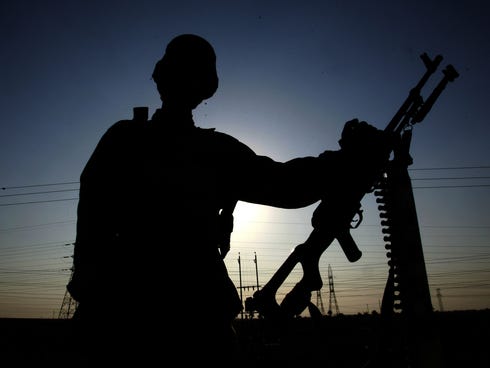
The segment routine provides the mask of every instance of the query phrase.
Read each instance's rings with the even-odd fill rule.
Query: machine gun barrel
[[[417,112],[413,119],[413,123],[417,123],[422,121],[431,109],[434,104],[440,95],[446,87],[448,83],[453,81],[460,75],[452,65],[447,65],[443,72],[444,76],[439,83]]]
[[[425,52],[420,57],[426,67],[426,71],[416,85],[416,86],[411,89],[408,96],[388,124],[385,129],[386,132],[391,132],[400,133],[406,125],[407,120],[405,119],[413,104],[418,104],[420,100],[421,91],[433,73],[436,71],[443,59],[442,55],[437,55],[432,61]]]

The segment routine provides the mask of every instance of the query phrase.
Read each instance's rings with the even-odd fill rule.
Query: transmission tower
[[[72,297],[68,290],[65,290],[65,292],[58,316],[59,319],[69,319],[72,317],[76,310],[78,306],[78,302],[75,301]],[[74,268],[72,265],[70,277],[70,282],[73,276]]]
[[[320,311],[323,316],[325,314],[323,302],[321,292],[321,290],[317,290],[316,293],[316,304]]]
[[[328,271],[329,291],[329,306],[328,315],[332,315],[332,302],[334,303],[335,307],[335,314],[337,315],[339,314],[339,310],[337,300],[335,294],[334,288],[333,273],[330,264],[328,266]]]

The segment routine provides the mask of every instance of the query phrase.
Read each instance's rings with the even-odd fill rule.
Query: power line
[[[6,186],[1,188],[2,190],[19,189],[31,188],[38,187],[54,186],[63,185],[67,185],[78,184],[81,182],[77,181],[72,181],[68,182],[60,182],[56,183],[38,184],[26,185],[16,186]]]
[[[483,179],[490,179],[490,176],[471,176],[467,177],[445,177],[425,178],[411,178],[412,181],[423,180],[429,181],[434,180],[464,180]]]
[[[436,189],[455,188],[465,188],[484,187],[490,187],[490,184],[484,184],[478,185],[474,184],[476,185],[453,185],[429,186],[414,186],[413,189]]]
[[[0,198],[7,197],[23,196],[32,195],[48,194],[55,193],[68,192],[77,191],[80,189],[61,189],[63,190],[44,191],[32,192],[22,193],[10,194],[0,195]]]
[[[428,186],[415,186],[411,189],[443,189],[466,188],[490,187],[490,184],[471,184],[469,185],[450,185]],[[20,205],[34,204],[47,203],[79,200],[79,197],[74,197],[70,198],[58,199],[40,200],[34,201],[16,202],[4,203],[0,204],[0,207]],[[38,193],[25,193],[21,194],[8,195],[9,196],[27,195],[40,194]],[[44,193],[50,193],[71,191],[75,191],[75,189],[71,190],[66,190],[46,192]],[[0,195],[0,197],[6,197],[7,195]],[[426,180],[433,180],[431,179],[423,179]]]
[[[438,170],[457,170],[476,169],[490,169],[490,166],[461,166],[457,167],[438,167],[418,168],[410,168],[407,170],[412,171],[419,171]]]
[[[64,182],[60,182],[37,184],[21,185],[11,186],[7,186],[1,187],[2,190],[19,189],[31,188],[38,187],[55,186],[64,185],[69,185],[80,184],[80,181],[68,181]],[[457,170],[480,169],[490,169],[490,166],[484,165],[479,166],[465,166],[443,167],[432,167],[410,168],[407,170],[411,171],[419,171],[442,170]]]
[[[34,201],[16,202],[4,203],[0,204],[0,207],[3,207],[19,205],[35,204],[68,201],[74,201],[80,199],[77,197],[73,197],[71,198],[60,199],[40,200]],[[415,186],[411,189],[444,189],[465,188],[490,187],[490,184],[483,184],[479,185],[475,184],[473,185],[450,185],[428,186]],[[23,194],[9,195],[11,196],[24,195],[39,194],[37,193],[27,193]],[[62,191],[53,191],[48,193],[74,191],[76,190],[64,190]],[[0,197],[6,197],[1,195],[0,195]]]
[[[44,200],[32,201],[22,202],[18,202],[6,203],[0,204],[1,207],[7,206],[22,205],[31,204],[48,203],[55,202],[70,201],[77,200],[80,198],[76,197],[74,198],[58,199]]]

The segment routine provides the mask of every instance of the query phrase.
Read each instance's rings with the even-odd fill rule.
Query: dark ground
[[[303,318],[293,320],[290,325],[275,326],[272,322],[264,320],[237,319],[235,326],[239,337],[242,366],[251,368],[264,367],[278,368],[293,367],[368,368],[367,362],[374,362],[373,357],[387,357],[390,350],[386,350],[381,343],[384,329],[379,315],[361,315],[341,316],[323,317],[318,320]],[[416,338],[429,352],[437,351],[437,364],[427,364],[422,367],[447,368],[490,368],[490,309],[479,311],[435,312],[432,317],[432,329],[427,329],[424,324],[416,328]],[[76,359],[73,354],[75,336],[70,320],[52,319],[0,319],[0,366],[7,368],[14,367],[65,367],[73,366]],[[417,364],[410,365],[406,363],[406,353],[396,348],[407,344],[399,344],[399,339],[407,336],[398,323],[394,323],[385,340],[390,343],[396,359],[383,367],[398,368],[419,368]],[[172,364],[154,364],[163,367],[179,366]],[[372,363],[369,368],[381,367],[381,365]],[[427,336],[437,337],[430,340]]]

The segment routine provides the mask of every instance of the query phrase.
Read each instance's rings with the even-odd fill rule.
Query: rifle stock
[[[366,194],[372,192],[374,187],[381,178],[385,171],[373,173],[359,182],[352,185],[348,193],[333,200],[322,200],[315,210],[312,219],[313,230],[305,242],[297,246],[262,289],[255,292],[253,297],[246,299],[245,309],[249,311],[258,311],[262,316],[274,318],[292,317],[301,313],[310,304],[311,292],[322,288],[323,284],[319,268],[320,257],[333,241],[337,240],[347,258],[351,262],[355,262],[361,258],[362,254],[351,234],[349,229],[358,227],[362,219],[361,201]],[[443,72],[444,76],[424,103],[421,92],[426,83],[439,66],[443,58],[439,54],[432,60],[425,53],[420,56],[426,68],[425,72],[396,113],[387,125],[384,131],[388,133],[394,133],[399,135],[414,124],[423,120],[447,84],[459,76],[456,70],[450,64]],[[279,305],[276,299],[276,293],[298,263],[302,265],[303,275],[301,279],[285,297]],[[360,216],[356,226],[351,225],[356,215]],[[390,153],[397,147],[388,147]]]

